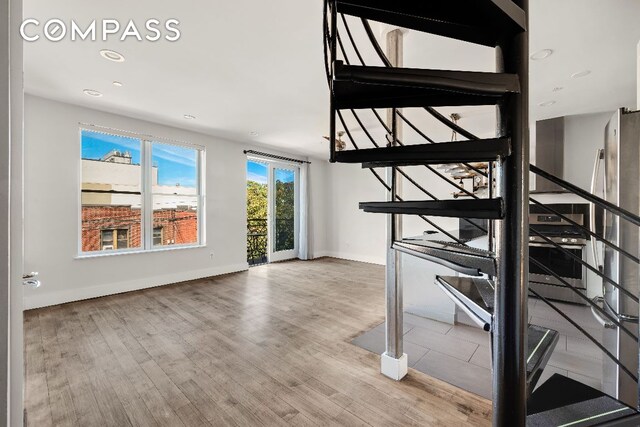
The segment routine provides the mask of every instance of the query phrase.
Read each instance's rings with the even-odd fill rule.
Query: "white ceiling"
[[[106,2],[79,0],[25,0],[25,17],[46,21],[51,18],[87,23],[94,19],[113,18],[126,22],[130,19],[143,23],[150,18],[179,19],[182,36],[178,42],[139,42],[134,40],[109,42],[65,41],[54,43],[43,40],[25,44],[25,85],[28,93],[245,142],[268,144],[290,152],[326,157],[327,146],[321,137],[328,133],[328,91],[324,74],[322,46],[322,1],[278,0],[266,3],[254,0],[203,1],[113,0]],[[554,54],[542,61],[531,61],[532,119],[612,110],[620,106],[636,106],[636,46],[640,40],[640,0],[533,0],[531,15],[531,52],[553,48]],[[488,49],[433,36],[410,33],[406,38],[406,66],[490,70],[493,64],[493,53]],[[492,132],[491,112],[486,109],[458,109],[463,115],[462,124],[481,134]],[[100,57],[99,50],[107,48],[120,52],[126,56],[125,63],[112,63]],[[103,98],[90,98],[81,92],[88,88],[104,92]],[[571,74],[588,69],[593,73],[581,79],[571,79]],[[557,101],[552,107],[538,107],[539,102]],[[197,120],[185,121],[184,114],[196,115]],[[111,85],[114,80],[124,82],[124,88]],[[553,87],[565,87],[561,92],[552,92]],[[357,39],[365,37],[356,31]],[[366,56],[373,59],[371,50]]]

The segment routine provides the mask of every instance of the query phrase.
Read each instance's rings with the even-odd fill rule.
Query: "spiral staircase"
[[[389,218],[388,269],[399,252],[444,265],[462,276],[437,276],[435,284],[492,337],[493,393],[493,423],[497,426],[545,426],[640,425],[640,416],[636,410],[601,392],[570,378],[555,374],[542,384],[537,384],[558,340],[558,331],[528,323],[527,298],[535,292],[528,290],[528,216],[529,202],[552,209],[529,197],[528,176],[530,170],[619,215],[625,213],[590,194],[529,164],[528,97],[528,0],[394,0],[326,0],[324,12],[325,65],[331,96],[330,161],[342,163],[360,163],[388,190],[388,200],[361,202],[359,208],[366,212],[386,214]],[[497,72],[435,70],[395,67],[382,49],[368,20],[495,48]],[[497,108],[497,134],[496,138],[480,139],[450,120],[433,107],[488,106]],[[490,250],[473,249],[462,239],[443,229],[432,217],[457,217],[488,233],[491,244]],[[445,176],[436,165],[461,163],[489,179],[488,197],[480,197]],[[437,143],[406,117],[402,109],[419,108],[467,140]],[[423,167],[468,197],[440,200],[409,174],[405,167]],[[450,240],[408,239],[402,236],[396,221],[403,215],[418,216]],[[349,23],[358,18],[382,65],[366,65]],[[424,144],[406,144],[400,140],[398,127],[404,123],[424,138]],[[360,116],[365,112],[372,115],[387,135],[384,141],[377,141]],[[399,180],[411,183],[426,196],[420,200],[404,200],[399,189]],[[347,125],[348,113],[372,147],[364,148]],[[338,130],[345,133],[353,149],[337,151],[335,140]],[[398,359],[402,354],[401,338],[390,344],[388,336],[387,352]],[[488,173],[474,166],[478,162],[489,162]],[[626,328],[598,307],[602,314],[619,327]],[[477,219],[490,220],[488,229],[478,224]],[[555,307],[557,311],[578,328],[578,324]],[[555,303],[535,294],[553,308]],[[386,122],[380,110],[390,113]],[[396,305],[400,296],[391,294]],[[592,341],[605,351],[594,337]]]

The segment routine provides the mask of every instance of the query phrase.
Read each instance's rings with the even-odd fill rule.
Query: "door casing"
[[[22,41],[19,37],[19,29],[22,19],[22,0],[0,0],[0,128],[2,133],[0,137],[0,257],[3,261],[0,267],[0,285],[4,285],[0,294],[0,327],[1,341],[0,361],[2,368],[0,375],[0,392],[3,402],[0,408],[0,418],[5,418],[7,426],[23,426],[23,318],[22,295],[23,253],[23,108],[24,101],[23,84],[23,66]]]

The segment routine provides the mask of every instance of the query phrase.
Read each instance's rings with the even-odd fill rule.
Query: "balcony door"
[[[298,258],[298,231],[299,223],[298,219],[299,205],[299,167],[284,163],[269,162],[269,212],[268,216],[269,230],[268,255],[270,262]]]
[[[298,257],[299,225],[299,166],[286,163],[274,162],[259,158],[250,158],[247,163],[247,260],[250,266],[262,264],[269,262],[286,260]]]

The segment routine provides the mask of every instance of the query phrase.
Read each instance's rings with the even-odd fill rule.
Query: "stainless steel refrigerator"
[[[620,109],[612,118],[605,129],[604,164],[604,197],[608,201],[637,215],[640,214],[640,111],[632,112]],[[640,295],[640,267],[633,261],[606,246],[604,252],[602,265],[604,274],[623,286],[634,295]],[[638,407],[638,384],[604,354],[603,359],[603,391],[610,395],[619,399],[633,407]],[[604,308],[630,330],[638,334],[638,325],[639,305],[629,297],[620,292],[611,284],[604,282],[603,286]],[[640,258],[640,235],[638,227],[615,215],[604,212],[604,237],[635,256]],[[614,326],[610,325],[603,330],[603,345],[633,373],[637,375],[639,358],[638,343]]]

